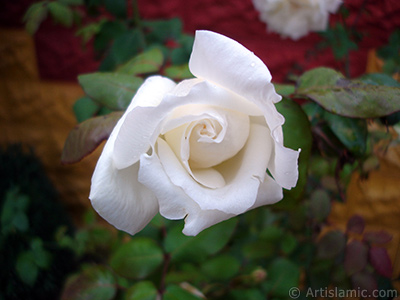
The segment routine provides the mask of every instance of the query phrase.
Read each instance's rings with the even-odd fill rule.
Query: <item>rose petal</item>
[[[202,168],[214,166],[232,157],[237,154],[247,141],[250,125],[248,116],[238,112],[223,110],[218,110],[222,120],[219,123],[222,128],[221,133],[214,139],[202,137],[198,126],[195,126],[189,137],[190,138],[185,141],[189,143],[190,151],[190,166],[198,168]],[[223,137],[220,140],[219,137]]]
[[[202,210],[197,205],[197,210],[189,213],[185,219],[185,225],[183,231],[182,231],[185,235],[194,236],[201,232],[203,230],[211,226],[226,220],[235,216],[235,214],[229,214],[216,210]]]
[[[238,153],[245,143],[247,139],[249,131],[249,116],[235,111],[218,108],[214,106],[187,105],[187,110],[185,115],[172,121],[178,124],[177,120],[183,118],[187,123],[180,126],[165,133],[165,139],[182,162],[190,164],[190,168],[207,168],[212,167],[232,157]],[[193,121],[189,122],[191,113]],[[199,112],[202,113],[199,118]]]
[[[226,183],[222,175],[216,170],[212,168],[208,168],[204,169],[191,169],[191,173],[193,174],[193,178],[198,182],[208,188],[214,189],[217,188],[222,188]]]
[[[174,115],[173,112],[175,108],[183,107],[188,104],[206,104],[218,106],[239,111],[245,114],[252,115],[260,115],[261,111],[253,104],[240,97],[206,81],[191,80],[180,84],[174,89],[174,93],[167,93],[161,103],[156,107],[136,107],[127,113],[126,117],[115,144],[113,156],[116,168],[121,169],[131,165],[138,161],[141,154],[146,152],[155,142],[158,136],[174,128],[164,128],[164,124],[169,123],[169,118]],[[149,95],[152,95],[151,90],[159,88],[153,85],[152,89],[148,88]],[[141,93],[139,97],[146,97],[145,93]],[[187,90],[187,86],[190,86],[190,90]],[[188,91],[188,94],[183,93]],[[174,125],[179,126],[179,124]]]
[[[165,172],[154,149],[152,155],[143,154],[140,158],[139,181],[140,182],[154,192],[159,201],[159,210],[161,215],[169,219],[175,220],[176,219],[181,219],[185,217],[190,209],[190,206],[194,204],[193,200],[186,195],[182,189],[172,184]]]
[[[260,98],[266,101],[278,101],[282,98],[276,94],[273,98],[263,97],[268,94],[264,91],[267,83],[271,81],[271,75],[268,69],[260,59],[242,45],[235,41],[220,34],[204,30],[196,31],[192,53],[189,62],[189,68],[193,75],[218,84],[242,96],[252,95],[252,98]]]
[[[168,78],[156,75],[157,76],[152,76],[147,78],[138,90],[135,95],[131,102],[126,111],[128,112],[138,106],[143,107],[155,107],[159,105],[166,93],[174,89],[176,85],[175,82]]]
[[[192,199],[204,210],[212,210],[216,209],[229,214],[238,214],[243,212],[250,208],[255,203],[260,182],[263,182],[266,174],[266,169],[272,148],[272,140],[268,138],[270,133],[268,127],[257,124],[251,124],[249,138],[244,148],[232,159],[215,168],[224,176],[226,183],[224,187],[217,189],[208,189],[197,183],[189,174],[181,164],[171,149],[165,141],[159,139],[158,146],[158,155],[165,171],[173,184],[182,188],[188,196]]]
[[[169,146],[173,151],[178,158],[181,163],[189,174],[198,182],[203,185],[210,188],[218,188],[224,186],[225,182],[221,174],[215,170],[211,168],[202,169],[198,170],[193,169],[189,164],[190,154],[190,150],[186,132],[191,130],[187,128],[193,127],[193,123],[187,123],[167,132],[164,136]],[[202,118],[209,116],[210,115],[201,115]],[[200,116],[191,116],[196,119]],[[185,118],[189,116],[185,116]]]
[[[264,180],[260,185],[257,197],[255,204],[250,208],[252,209],[261,206],[266,205],[270,205],[275,203],[279,201],[283,198],[283,191],[281,186],[272,178],[268,175],[266,175]]]
[[[97,163],[92,179],[92,183],[89,197],[94,208],[102,217],[118,229],[123,230],[131,234],[133,234],[143,229],[158,212],[158,203],[154,194],[147,188],[138,181],[138,173],[139,165],[136,164],[120,171],[114,167],[112,156],[112,151],[116,136],[125,117],[125,114],[117,124],[105,145],[102,153]]]
[[[273,137],[276,141],[277,145],[275,151],[276,153],[269,169],[275,180],[284,188],[289,189],[295,186],[298,178],[297,161],[299,153],[283,146],[283,136],[281,127],[284,122],[283,116],[278,113],[273,103],[280,101],[281,97],[277,95],[273,86],[270,82],[271,78],[270,72],[263,62],[247,49],[237,42],[219,34],[207,31],[197,31],[192,53],[189,64],[190,69],[193,74],[198,77],[210,80],[234,92],[257,105],[262,110]]]
[[[213,225],[235,216],[235,214],[229,214],[216,210],[202,210],[191,198],[187,196],[181,188],[173,184],[165,172],[158,157],[153,152],[153,156],[142,155],[140,162],[139,180],[156,194],[159,199],[160,205],[160,214],[169,219],[181,219],[185,217],[185,226],[182,232],[186,235],[196,235],[203,230]],[[271,177],[267,175],[264,181],[259,187],[257,199],[251,209],[268,204],[272,204],[282,199],[283,196],[282,189]]]
[[[160,214],[166,218],[171,219],[181,219],[185,217],[185,226],[183,230],[183,234],[192,236],[196,235],[203,230],[213,225],[235,216],[235,214],[227,214],[223,212],[215,210],[201,210],[199,206],[189,197],[184,192],[180,187],[174,185],[170,180],[163,168],[157,155],[153,151],[153,155],[143,155],[140,161],[139,180],[150,189],[153,191],[159,200],[160,206]]]
[[[148,77],[141,87],[140,87],[124,115],[123,121],[115,142],[113,157],[115,165],[118,169],[126,168],[138,161],[141,154],[146,152],[151,145],[147,142],[153,134],[159,120],[149,119],[149,116],[143,116],[134,120],[130,119],[136,117],[134,113],[138,108],[146,109],[150,110],[160,104],[165,94],[172,90],[176,84],[172,81],[170,79],[159,76]],[[148,121],[155,126],[147,126]],[[136,127],[129,127],[133,122]]]

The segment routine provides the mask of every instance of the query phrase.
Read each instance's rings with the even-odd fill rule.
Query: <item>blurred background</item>
[[[77,5],[78,22],[49,17],[43,18],[33,35],[27,32],[23,18],[28,9],[35,1],[26,0],[2,1],[0,15],[0,147],[2,152],[0,162],[2,189],[2,254],[1,268],[10,272],[2,272],[1,281],[10,284],[2,287],[9,293],[1,299],[17,299],[30,293],[30,288],[46,281],[48,285],[28,299],[49,299],[43,291],[47,289],[52,297],[58,297],[65,276],[77,270],[80,262],[66,240],[61,239],[95,220],[88,198],[91,176],[101,148],[76,164],[66,165],[61,163],[62,150],[68,134],[78,121],[73,109],[75,103],[84,93],[77,80],[78,75],[107,69],[107,51],[101,48],[102,39],[81,33],[77,36],[82,24],[88,24],[105,16],[111,18],[119,12],[96,7],[95,1],[87,1],[87,9]],[[339,35],[330,37],[317,33],[311,33],[296,41],[268,32],[251,0],[210,0],[196,1],[174,0],[140,0],[126,3],[128,16],[139,14],[141,20],[178,20],[172,27],[189,37],[198,29],[212,30],[236,40],[260,57],[270,69],[274,83],[290,83],[298,74],[319,66],[331,67],[353,78],[369,72],[381,72],[385,60],[375,52],[389,43],[391,34],[400,27],[400,2],[396,0],[368,1],[364,0],[345,0],[346,13],[330,15],[330,24],[341,22],[356,32],[354,45]],[[400,259],[399,247],[400,235],[400,147],[393,147],[375,158],[381,163],[362,181],[358,180],[361,175],[355,174],[349,182],[346,202],[336,202],[329,206],[328,214],[324,218],[324,229],[332,227],[345,231],[352,216],[360,215],[367,229],[387,232],[391,239],[385,246],[392,264],[391,283],[399,289]],[[164,40],[166,47],[172,49],[184,46],[186,39],[171,39]],[[27,285],[26,294],[12,292],[21,281]],[[55,232],[43,232],[43,228],[61,228],[57,242],[53,242]],[[336,43],[336,49],[343,47],[350,50],[342,57],[336,53],[330,43]],[[187,60],[192,42],[189,38],[187,43],[189,51],[183,51],[182,57]],[[14,231],[21,232],[20,239],[9,237]],[[18,264],[5,261],[4,257],[19,260]],[[44,226],[33,229],[35,222],[43,222]],[[50,199],[50,204],[43,205],[42,198]],[[4,210],[11,211],[10,217],[5,216]],[[35,215],[36,221],[29,219],[28,215]],[[73,263],[66,262],[68,256]]]

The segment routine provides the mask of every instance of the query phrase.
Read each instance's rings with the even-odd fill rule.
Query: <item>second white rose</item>
[[[327,29],[330,13],[335,13],[343,2],[340,0],[253,0],[254,5],[260,14],[259,16],[261,20],[267,24],[267,30],[278,33],[285,37],[289,37],[294,40],[297,40],[306,35],[311,31],[323,31]]]

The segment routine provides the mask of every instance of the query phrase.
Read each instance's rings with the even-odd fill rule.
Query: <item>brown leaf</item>
[[[92,118],[85,121],[76,126],[69,134],[66,140],[63,150],[61,160],[63,164],[70,164],[78,162],[91,153],[100,145],[100,143],[108,138],[117,122],[124,112],[114,112],[107,115]]]

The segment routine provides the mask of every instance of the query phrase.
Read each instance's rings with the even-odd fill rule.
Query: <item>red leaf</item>
[[[364,240],[370,243],[380,244],[384,244],[390,242],[392,239],[392,235],[391,235],[385,231],[381,230],[382,231],[377,231],[365,232],[364,236],[363,237]]]
[[[317,246],[317,253],[318,257],[326,259],[330,259],[335,257],[339,254],[342,253],[345,247],[346,239],[345,235],[340,231],[331,231],[327,233],[318,241]]]
[[[371,247],[369,251],[369,258],[370,262],[375,269],[377,273],[385,277],[390,278],[392,277],[393,270],[391,260],[388,254],[386,249],[381,247]]]
[[[372,296],[374,291],[378,290],[378,286],[375,277],[370,273],[368,273],[364,271],[353,274],[351,277],[352,285],[353,285],[353,289],[358,289],[358,291],[362,291],[364,293],[368,293],[365,295],[361,295],[367,298],[372,298],[369,296]]]
[[[78,162],[91,153],[98,147],[100,143],[108,138],[117,122],[124,112],[114,112],[107,115],[92,118],[85,121],[76,126],[69,134],[66,140],[63,150],[61,160],[65,164],[70,164]]]
[[[358,215],[354,215],[348,220],[347,225],[347,232],[350,232],[358,234],[362,234],[362,231],[363,233],[365,227],[365,223],[364,218]]]
[[[358,272],[363,271],[368,261],[368,249],[365,244],[358,240],[353,240],[346,246],[344,263],[344,267],[348,275],[351,275]]]

